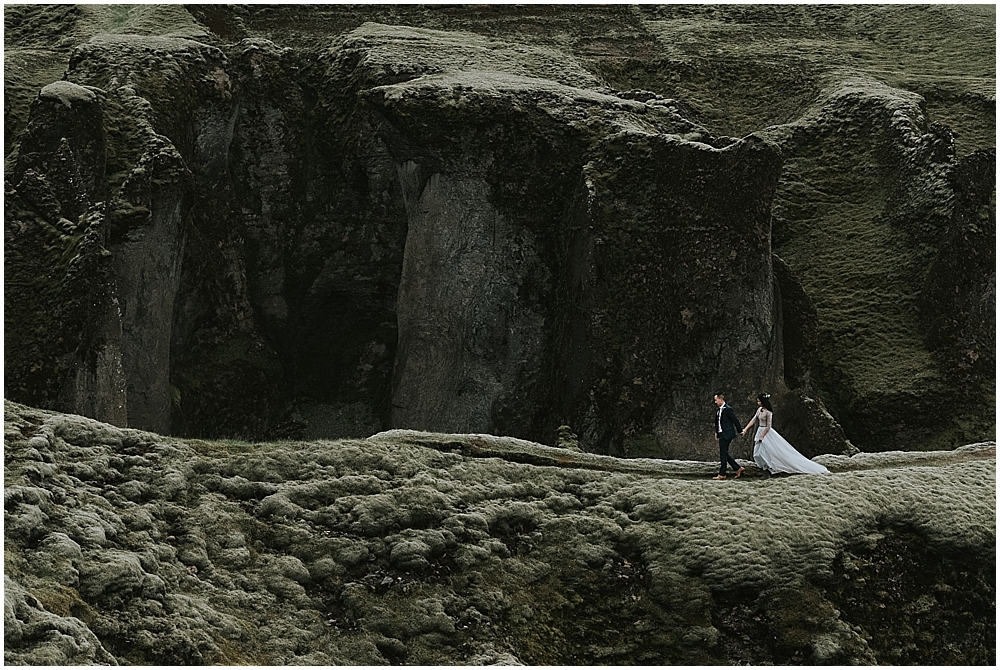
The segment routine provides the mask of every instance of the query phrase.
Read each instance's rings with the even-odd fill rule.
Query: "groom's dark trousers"
[[[717,437],[719,445],[720,459],[720,470],[719,475],[724,476],[727,474],[727,464],[732,466],[734,470],[738,470],[740,466],[736,461],[729,453],[729,447],[731,443],[737,436],[737,429],[739,422],[734,410],[728,404],[724,404],[721,409],[721,414],[717,419]]]
[[[720,457],[720,475],[726,475],[727,463],[732,466],[734,470],[738,470],[740,466],[736,461],[729,453],[729,447],[734,438],[725,438],[720,434],[718,437]]]

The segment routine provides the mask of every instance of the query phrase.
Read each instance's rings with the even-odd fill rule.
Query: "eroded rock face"
[[[389,427],[501,433],[554,444],[559,426],[570,425],[584,450],[633,456],[712,456],[711,395],[722,390],[746,420],[759,390],[773,392],[777,427],[807,454],[959,444],[991,435],[992,416],[967,399],[992,392],[992,262],[993,179],[976,167],[992,156],[979,131],[983,80],[962,79],[970,90],[954,95],[923,85],[925,62],[905,59],[906,42],[880,31],[888,23],[935,36],[945,20],[979,26],[979,9],[849,13],[824,8],[812,16],[776,8],[617,8],[598,15],[573,8],[226,8],[13,10],[7,22],[13,64],[33,38],[65,24],[57,45],[68,64],[63,82],[47,82],[28,112],[21,72],[9,84],[14,161],[6,186],[7,322],[9,394],[15,399],[159,432],[206,436],[364,436]],[[884,41],[915,80],[882,79],[878,49]],[[775,20],[783,25],[780,67],[771,42],[740,37]],[[943,424],[932,410],[942,402],[970,408]],[[975,261],[956,274],[947,269],[972,250]],[[960,146],[939,119],[959,127]],[[699,43],[737,46],[704,53]]]
[[[668,108],[505,74],[484,73],[475,62],[461,72],[374,88],[368,102],[383,121],[376,127],[398,164],[409,225],[397,307],[399,335],[393,391],[392,425],[439,431],[490,431],[523,436],[549,434],[558,415],[580,427],[584,448],[623,452],[631,441],[652,440],[663,453],[710,453],[715,442],[705,424],[705,390],[740,381],[745,386],[774,386],[780,378],[780,334],[770,261],[768,207],[782,162],[776,150],[763,141],[720,139],[718,148],[694,139],[714,141]],[[387,69],[371,62],[401,37],[366,26],[363,53],[353,58],[379,74]],[[435,45],[452,37],[427,31],[420,33],[432,54],[448,50]],[[714,370],[729,370],[725,380]]]
[[[583,374],[569,374],[566,379],[590,400],[581,427],[592,443],[616,442],[615,435],[624,435],[625,450],[650,438],[671,458],[710,453],[717,449],[710,421],[706,431],[704,409],[713,393],[720,391],[742,408],[741,420],[749,420],[745,395],[752,389],[781,386],[782,355],[780,308],[776,295],[770,248],[770,200],[782,164],[776,148],[752,136],[721,149],[671,138],[621,135],[605,143],[602,159],[588,164],[589,227],[583,231],[581,243],[586,252],[576,279],[583,324],[573,326],[570,351],[589,360]]]
[[[751,464],[740,481],[712,482],[710,462],[612,458],[503,437],[390,431],[362,440],[273,443],[183,441],[5,402],[5,662],[13,664],[225,664],[452,665],[499,664],[564,665],[988,663],[995,655],[995,444],[977,444],[949,452],[902,452],[818,457],[833,474],[766,478]]]
[[[8,344],[19,352],[7,359],[11,379],[10,394],[30,401],[68,407],[108,421],[127,423],[126,376],[122,360],[122,331],[111,256],[105,247],[99,211],[106,196],[105,172],[107,144],[103,110],[104,91],[63,81],[48,85],[38,93],[13,166],[5,181],[5,249],[9,286],[5,294],[5,322],[10,325]]]

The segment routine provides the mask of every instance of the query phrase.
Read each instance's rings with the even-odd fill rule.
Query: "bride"
[[[770,401],[770,394],[764,393],[758,396],[758,410],[740,434],[745,435],[755,421],[759,422],[754,444],[753,457],[758,466],[772,474],[778,473],[829,474],[828,469],[822,465],[808,459],[801,454],[772,428],[773,411]]]

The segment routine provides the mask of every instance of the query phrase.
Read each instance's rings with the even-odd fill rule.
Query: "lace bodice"
[[[754,418],[758,421],[758,428],[771,428],[773,413],[760,406]]]

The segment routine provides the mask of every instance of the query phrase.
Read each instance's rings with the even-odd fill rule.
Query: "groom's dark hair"
[[[720,392],[718,392],[714,394],[716,396],[724,400],[725,400],[725,396],[724,393]]]

